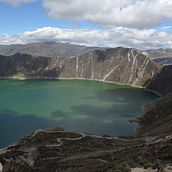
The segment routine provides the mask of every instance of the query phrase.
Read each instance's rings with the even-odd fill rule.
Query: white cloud
[[[98,30],[86,30],[82,29],[76,30],[64,29],[48,27],[44,27],[46,28],[41,28],[34,31],[26,32],[23,33],[19,35],[15,35],[11,36],[7,35],[1,35],[0,38],[0,44],[18,44],[23,43],[21,44],[36,42],[52,41],[67,42],[77,44],[81,44],[93,46],[115,47],[119,46],[130,47],[141,49],[145,49],[168,48],[172,48],[172,32],[156,31],[158,30],[150,29],[141,29],[143,30],[136,29],[132,29],[119,27],[110,29]]]
[[[19,34],[18,36],[16,35],[17,36],[5,35],[0,35],[0,44],[2,45],[17,44],[22,44],[23,42],[21,40]]]
[[[141,28],[150,27],[158,25],[162,22],[167,21],[172,21],[172,0],[43,0],[43,6],[47,9],[49,17],[56,19],[79,20],[86,20],[95,23],[111,26],[125,27],[134,28]]]
[[[73,22],[83,20],[98,24],[101,24],[105,26],[119,27],[138,28],[149,28],[154,26],[158,26],[160,23],[167,22],[172,22],[172,11],[171,13],[172,5],[172,0],[0,0],[0,2],[6,3],[10,4],[14,6],[18,6],[24,3],[29,3],[37,1],[41,1],[43,5],[47,11],[49,17],[55,19],[63,19],[70,20]]]
[[[18,6],[22,4],[23,3],[31,3],[35,1],[38,1],[36,0],[0,0],[0,2],[9,4],[14,6]]]

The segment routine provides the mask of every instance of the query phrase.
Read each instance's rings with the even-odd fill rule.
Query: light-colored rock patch
[[[157,169],[153,169],[149,168],[150,169],[138,168],[134,168],[130,170],[132,171],[130,172],[157,172]],[[164,168],[163,171],[164,172],[172,172],[172,167],[170,166],[168,166]]]
[[[138,168],[134,168],[130,170],[132,171],[130,172],[156,172],[156,170],[150,169]]]
[[[0,172],[2,172],[2,168],[3,168],[2,164],[0,162]]]

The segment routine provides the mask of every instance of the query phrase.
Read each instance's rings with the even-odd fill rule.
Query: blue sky
[[[87,21],[75,21],[59,19],[50,19],[47,14],[46,10],[42,7],[41,1],[40,1],[28,4],[23,4],[20,6],[13,6],[9,4],[4,3],[0,3],[0,12],[1,10],[0,19],[1,23],[0,34],[7,34],[11,35],[15,34],[19,34],[26,31],[30,31],[35,30],[38,28],[47,27],[47,26],[63,28],[72,29],[84,28],[87,29],[94,29],[101,28],[103,27],[99,24],[94,24]]]
[[[39,27],[42,27],[48,24],[53,24],[48,18],[45,12],[45,10],[41,7],[40,2],[36,2],[38,3],[25,4],[21,5],[23,6],[15,7],[9,4],[1,3],[0,5],[0,9],[1,13],[0,16],[1,26],[0,33],[3,34],[18,34],[23,32],[26,31],[35,29]]]
[[[142,49],[165,48],[172,48],[172,15],[171,11],[172,7],[172,0],[105,0],[47,0],[0,0],[0,19],[1,23],[0,34],[0,44],[8,44],[25,43],[45,41],[57,41],[96,46],[120,46],[133,47]]]

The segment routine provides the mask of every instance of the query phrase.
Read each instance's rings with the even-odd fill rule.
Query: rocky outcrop
[[[134,49],[122,48],[118,48],[102,50],[92,50],[85,54],[80,56],[64,57],[60,56],[52,58],[53,57],[34,57],[30,55],[22,54],[16,54],[12,56],[0,56],[1,63],[0,66],[0,77],[38,77],[42,78],[46,77],[53,78],[69,78],[98,80],[103,81],[114,82],[127,83],[127,84],[143,86],[150,80],[159,69],[159,66],[144,55],[139,51]]]
[[[170,162],[172,157],[172,135],[166,135],[159,137],[153,137],[138,139],[124,139],[108,137],[89,135],[81,133],[76,133],[60,131],[41,131],[36,131],[33,135],[28,137],[21,140],[15,145],[11,146],[4,150],[0,152],[0,161],[3,165],[3,172],[45,172],[49,171],[56,172],[54,171],[65,172],[93,172],[102,171],[106,172],[115,171],[130,171],[130,167],[145,166],[150,167],[158,161],[160,161],[165,164]]]

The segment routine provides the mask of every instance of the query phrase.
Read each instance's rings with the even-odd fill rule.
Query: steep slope
[[[154,75],[159,69],[159,66],[153,62],[139,51],[134,49],[122,48],[120,47],[118,48],[102,50],[92,50],[84,54],[84,55],[68,57],[60,56],[52,58],[48,57],[34,57],[30,55],[22,54],[16,54],[12,56],[0,56],[1,63],[0,66],[0,76],[3,77],[15,77],[13,76],[22,77],[47,77],[66,78],[89,79],[94,80],[98,80],[112,82],[118,82],[136,85],[145,85]]]
[[[161,98],[155,102],[150,104],[145,105],[145,113],[143,117],[141,117],[140,122],[141,126],[139,130],[138,129],[138,134],[141,135],[146,136],[151,135],[155,135],[171,133],[172,131],[172,94],[169,94]]]
[[[0,56],[0,62],[1,60],[0,67],[0,76],[3,77],[8,77],[18,75],[16,76],[23,77],[58,77],[61,69],[60,68],[59,66],[55,67],[52,65],[51,64],[52,60],[53,60],[52,58],[44,57],[34,57],[30,55],[24,54],[16,54],[12,56]]]
[[[161,134],[168,133],[172,132],[172,79],[172,65],[170,66],[164,66],[153,78],[146,87],[146,89],[159,93],[162,97],[160,99],[153,103],[146,105],[145,106],[145,112],[144,116],[140,119],[140,124],[141,126],[137,133],[140,135],[156,135]]]
[[[34,56],[45,56],[49,57],[64,56],[68,57],[73,56],[79,55],[87,52],[92,49],[95,49],[95,47],[90,47],[78,45],[71,44],[67,43],[53,42],[41,42],[39,43],[21,44],[4,45],[0,45],[0,54],[3,55],[8,55],[6,56],[12,55],[17,53],[28,54]]]

